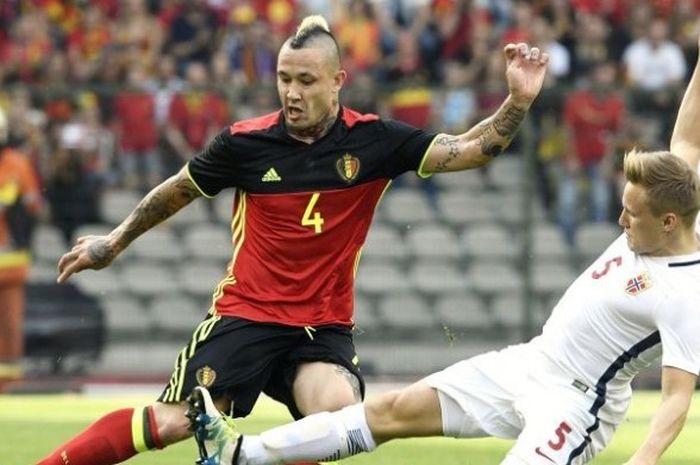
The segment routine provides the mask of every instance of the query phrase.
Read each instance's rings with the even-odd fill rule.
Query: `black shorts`
[[[350,328],[339,325],[318,326],[310,330],[300,327],[258,322],[232,317],[208,316],[195,330],[189,344],[180,352],[168,385],[157,400],[164,402],[179,402],[185,400],[195,386],[205,386],[211,393],[213,398],[229,398],[233,403],[231,415],[235,417],[243,417],[249,414],[261,392],[285,404],[295,419],[302,417],[293,399],[292,388],[299,363],[315,361],[334,363],[345,367],[358,378],[363,398],[365,387],[360,371]]]

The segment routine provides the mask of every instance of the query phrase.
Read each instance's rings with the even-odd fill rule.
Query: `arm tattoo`
[[[167,180],[152,190],[137,206],[120,227],[122,231],[122,246],[125,247],[143,233],[170,217],[193,200],[202,195],[188,178],[178,174]]]
[[[441,135],[435,141],[435,145],[446,146],[448,149],[448,153],[447,157],[439,162],[436,166],[434,171],[439,172],[446,171],[451,163],[453,163],[458,157],[460,153],[458,145],[458,138],[453,136]]]
[[[95,269],[101,269],[109,265],[115,256],[115,252],[109,245],[107,240],[99,240],[89,246],[87,250],[87,254],[92,262]]]
[[[362,396],[361,391],[360,382],[356,375],[349,371],[346,367],[339,365],[335,365],[336,372],[342,375],[347,379],[349,383],[352,388],[354,397],[358,402],[362,401]]]
[[[516,107],[512,104],[508,104],[493,116],[485,121],[480,125],[483,129],[477,140],[477,145],[481,146],[483,155],[493,157],[498,156],[512,140],[517,132],[519,127],[526,115],[526,111]]]

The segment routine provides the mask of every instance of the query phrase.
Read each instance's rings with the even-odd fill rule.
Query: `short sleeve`
[[[658,313],[657,321],[663,348],[662,365],[674,367],[698,375],[700,371],[700,322],[700,297],[694,294],[696,298],[678,298],[666,301]]]
[[[188,163],[187,170],[191,179],[202,193],[208,197],[213,197],[225,188],[236,187],[240,171],[237,165],[240,158],[228,127],[214,137],[203,150]]]
[[[389,154],[384,166],[386,174],[392,179],[407,171],[419,171],[425,157],[437,134],[428,132],[398,121],[392,120],[383,121],[385,136],[381,138],[389,150]]]

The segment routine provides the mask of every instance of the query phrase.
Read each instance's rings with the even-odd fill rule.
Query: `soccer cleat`
[[[235,429],[232,419],[218,411],[207,389],[200,387],[195,387],[192,393],[187,399],[189,406],[186,415],[190,422],[190,428],[193,432],[198,446],[200,458],[195,462],[199,465],[236,465],[238,458],[242,437]]]

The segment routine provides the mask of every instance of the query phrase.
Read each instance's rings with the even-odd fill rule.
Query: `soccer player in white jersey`
[[[650,465],[655,463],[683,428],[700,369],[700,235],[695,224],[700,204],[700,186],[697,171],[700,154],[700,67],[698,63],[683,99],[668,152],[633,152],[626,155],[624,166],[626,180],[619,223],[625,231],[572,283],[554,309],[541,334],[529,342],[463,360],[404,389],[380,395],[333,413],[323,412],[254,436],[238,436],[217,412],[204,388],[196,388],[191,397],[190,415],[204,465],[258,465],[306,460],[334,460],[370,450],[391,439],[439,435],[468,438],[490,436],[518,439],[501,464],[512,465],[586,464],[608,444],[631,402],[631,380],[644,367],[661,357],[662,400],[652,420],[647,435],[625,465]]]

